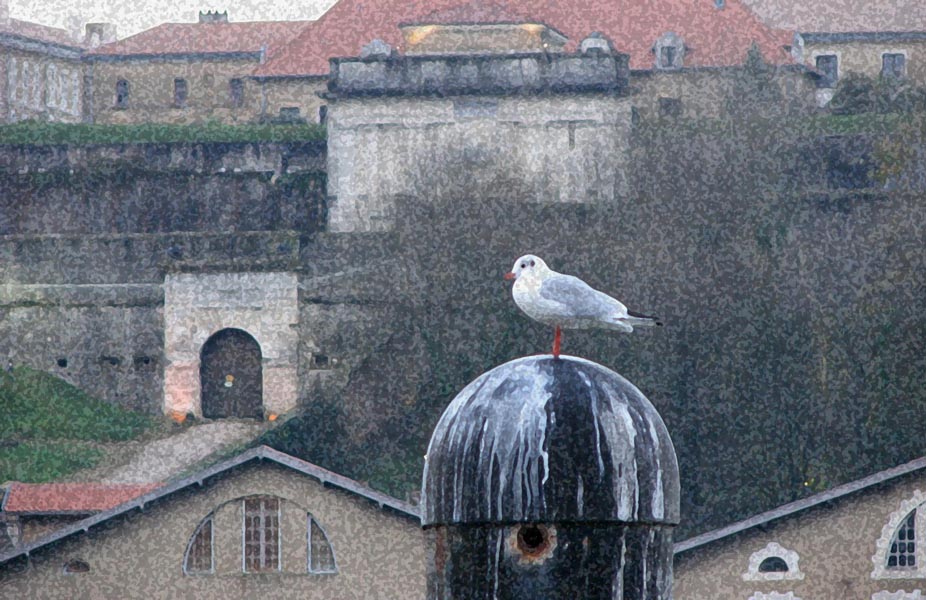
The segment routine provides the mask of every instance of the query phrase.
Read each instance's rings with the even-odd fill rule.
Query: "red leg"
[[[560,327],[556,326],[555,330],[553,348],[552,355],[553,353],[554,358],[558,358],[560,354],[561,343],[562,337],[562,332]]]

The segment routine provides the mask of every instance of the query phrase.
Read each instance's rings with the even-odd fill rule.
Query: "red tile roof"
[[[162,484],[113,484],[91,483],[58,483],[36,484],[13,482],[8,488],[2,507],[5,512],[13,513],[44,514],[75,513],[88,513],[107,510],[158,488]]]
[[[556,29],[571,39],[567,49],[574,49],[579,41],[594,31],[599,31],[611,39],[618,50],[630,54],[630,68],[635,69],[652,69],[654,61],[652,49],[657,38],[670,31],[680,35],[686,44],[685,66],[725,66],[742,64],[752,43],[757,42],[766,61],[778,64],[790,63],[791,59],[781,46],[791,43],[792,33],[765,26],[740,0],[726,0],[724,8],[716,9],[714,0],[519,0],[512,11]],[[467,3],[463,0],[340,0],[269,60],[253,72],[258,76],[303,75],[323,75],[328,73],[328,57],[357,56],[362,46],[376,37],[401,50],[402,37],[397,25],[401,23],[421,22],[427,14],[450,11]]]
[[[266,47],[267,56],[272,56],[276,50],[302,32],[311,21],[266,21],[268,22],[165,23],[127,38],[101,46],[87,53],[90,56],[188,54],[215,53],[255,53]]]
[[[11,18],[7,24],[0,22],[0,33],[7,34],[12,34],[46,43],[68,46],[74,48],[80,48],[84,47],[83,41],[76,41],[72,38],[67,30],[48,26],[37,23]]]

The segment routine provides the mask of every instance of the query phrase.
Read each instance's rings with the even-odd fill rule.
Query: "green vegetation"
[[[852,73],[840,79],[828,108],[835,115],[853,115],[869,113],[904,113],[923,112],[926,108],[926,87],[914,85],[907,80],[886,78],[877,79],[857,73]]]
[[[126,143],[217,142],[285,142],[316,141],[325,139],[325,128],[316,124],[261,124],[227,125],[212,122],[199,125],[175,125],[151,123],[129,125],[69,124],[26,121],[0,127],[0,144],[103,144]]]
[[[4,408],[0,420],[0,440],[58,440],[62,439],[104,442],[132,439],[154,426],[156,422],[151,416],[129,411],[93,398],[71,385],[49,374],[24,367],[18,367],[13,372],[0,374],[0,403]]]
[[[129,411],[95,399],[67,383],[49,374],[20,366],[11,373],[0,373],[0,404],[3,408],[0,418],[0,482],[11,480],[34,482],[52,481],[79,469],[93,467],[103,458],[104,452],[94,445],[99,442],[121,441],[135,438],[154,427],[158,421],[152,417]]]
[[[103,458],[103,452],[87,443],[71,442],[30,441],[21,443],[14,443],[0,447],[0,483],[7,481],[23,481],[33,483],[41,483],[53,481],[80,469],[93,467]]]
[[[778,136],[813,137],[832,135],[875,134],[889,134],[901,131],[926,131],[926,113],[903,114],[899,113],[863,113],[861,114],[823,114],[792,116],[786,119],[778,118],[745,117],[741,118],[648,120],[640,123],[637,129],[643,136],[650,132],[669,130],[674,133],[721,135],[732,130],[748,130],[759,138],[772,135]]]

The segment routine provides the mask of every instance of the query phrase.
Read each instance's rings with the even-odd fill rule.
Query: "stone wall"
[[[440,185],[439,171],[464,167],[479,188],[494,181],[512,197],[533,202],[568,202],[613,203],[630,192],[626,176],[631,119],[627,88],[627,56],[595,52],[583,54],[545,54],[449,56],[411,56],[332,60],[328,120],[329,167],[328,194],[331,202],[328,225],[331,231],[384,231],[395,227],[396,198],[434,192],[431,186]],[[512,181],[524,182],[517,190],[504,184]]]

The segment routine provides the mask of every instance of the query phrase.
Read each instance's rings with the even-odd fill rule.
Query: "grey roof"
[[[905,464],[885,470],[861,479],[835,487],[807,498],[786,504],[774,509],[732,524],[700,535],[675,544],[674,551],[676,555],[742,532],[795,514],[810,508],[815,507],[912,473],[926,467],[926,457],[922,457]]]
[[[149,493],[145,494],[113,508],[99,513],[57,530],[29,544],[21,545],[0,553],[0,564],[23,555],[27,556],[37,550],[69,536],[88,531],[91,528],[112,518],[136,509],[143,510],[147,504],[195,484],[202,484],[206,479],[253,460],[269,460],[319,480],[324,485],[330,485],[356,494],[375,503],[381,508],[389,508],[397,512],[402,516],[419,520],[419,512],[417,507],[372,489],[356,481],[266,446],[258,446],[182,479],[168,483]]]
[[[859,32],[804,32],[800,34],[806,43],[835,43],[858,42],[883,43],[890,42],[921,41],[926,41],[926,31],[861,31]]]

